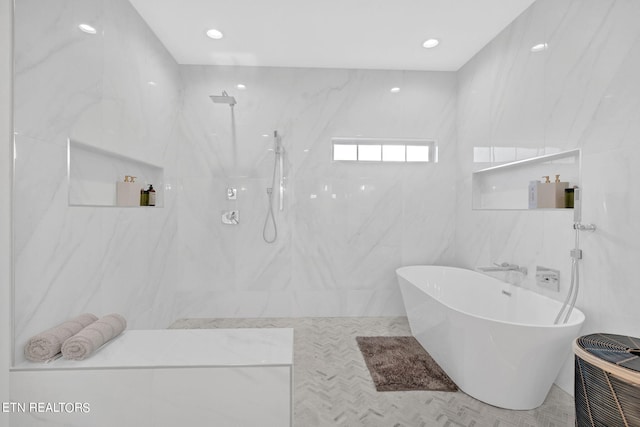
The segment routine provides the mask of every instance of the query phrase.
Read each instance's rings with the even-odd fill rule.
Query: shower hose
[[[263,238],[266,243],[274,243],[276,240],[278,235],[278,231],[276,222],[274,214],[273,201],[274,196],[273,191],[274,186],[275,188],[276,170],[280,154],[279,150],[276,147],[274,159],[273,173],[272,178],[271,187],[267,188],[268,202],[268,209],[264,224],[263,231]],[[273,232],[272,237],[269,237],[267,232],[268,230],[268,226],[271,221]]]
[[[579,261],[580,257],[579,240],[579,229],[574,226],[575,238],[575,248],[571,255],[571,278],[570,287],[562,307],[557,316],[553,324],[559,324],[562,317],[563,312],[567,310],[566,314],[562,322],[563,324],[567,323],[569,319],[576,302],[579,286]]]

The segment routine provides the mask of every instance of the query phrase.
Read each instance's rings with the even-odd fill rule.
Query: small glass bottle
[[[141,189],[140,192],[140,206],[149,206],[149,194],[148,190]]]
[[[574,208],[574,199],[575,189],[573,188],[568,188],[564,190],[565,196],[565,207],[568,208]]]

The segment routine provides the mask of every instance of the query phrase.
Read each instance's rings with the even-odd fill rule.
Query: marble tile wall
[[[572,212],[487,212],[471,210],[471,172],[488,164],[474,162],[473,147],[510,147],[527,153],[582,148],[582,186],[584,190],[584,221],[598,224],[598,232],[583,236],[582,282],[578,305],[588,316],[583,332],[604,331],[640,335],[635,312],[640,294],[633,290],[640,232],[631,212],[639,205],[633,183],[638,180],[640,87],[636,77],[640,69],[640,4],[621,0],[539,0],[457,73],[237,67],[177,66],[126,0],[21,0],[16,7],[15,147],[14,226],[16,359],[27,337],[78,312],[123,312],[135,327],[163,327],[176,317],[345,316],[401,315],[404,311],[393,272],[397,266],[418,263],[477,266],[505,260],[530,267],[541,265],[561,270],[561,294],[537,288],[531,274],[523,285],[561,300],[568,287]],[[165,206],[157,210],[67,207],[66,146],[67,137],[165,167]],[[424,165],[343,164],[330,162],[330,138],[336,136],[425,138],[437,140],[440,163]],[[286,152],[287,187],[284,212],[276,212],[279,236],[275,245],[262,242],[262,234],[273,158],[271,132],[279,130]],[[238,99],[236,108],[213,104],[208,97],[225,90]],[[222,210],[239,209],[240,225],[221,225]],[[100,29],[94,36],[79,32],[76,24],[86,21]],[[557,384],[569,390],[572,374],[568,363]],[[224,198],[228,185],[239,189],[237,202]],[[531,52],[531,46],[547,42],[546,50]],[[388,92],[395,85],[401,93]]]
[[[14,187],[15,345],[16,363],[22,360],[22,349],[28,337],[87,310],[101,316],[113,312],[123,313],[132,328],[164,327],[171,322],[171,295],[178,280],[176,183],[179,130],[177,122],[181,91],[177,65],[127,0],[20,0],[15,7],[15,183]],[[68,207],[67,168],[67,138],[164,167],[165,185],[165,207],[156,209]],[[96,34],[85,34],[78,29],[79,23],[88,23],[96,29]]]
[[[22,360],[21,349],[28,337],[77,313],[90,310],[99,315],[114,311],[124,313],[133,328],[163,327],[176,317],[205,315],[225,317],[398,315],[404,312],[393,271],[398,265],[414,263],[452,263],[455,168],[455,74],[443,73],[184,66],[179,68],[126,1],[50,1],[24,0],[16,8],[15,196],[14,213],[16,363]],[[164,167],[165,199],[163,209],[68,207],[67,138]],[[438,164],[384,165],[333,164],[330,159],[332,136],[423,138],[436,140],[439,150]],[[263,242],[262,233],[273,160],[271,133],[276,129],[283,135],[287,179],[285,210],[277,213],[279,238],[272,246]],[[231,108],[211,103],[207,95],[228,91],[239,99],[233,116],[236,141],[232,143]],[[235,227],[221,225],[221,210],[240,209],[241,224]],[[227,201],[224,196],[228,185],[239,188],[238,202]],[[76,26],[84,21],[98,29],[94,36],[80,32]],[[234,87],[242,81],[248,87],[242,93]],[[403,88],[398,95],[388,92],[394,85]],[[180,127],[176,125],[180,107],[183,111]]]
[[[635,166],[640,157],[640,102],[640,26],[640,2],[616,0],[538,0],[458,72],[458,188],[456,231],[456,262],[468,268],[505,261],[527,266],[530,272],[538,265],[559,269],[561,273],[560,294],[538,288],[531,273],[523,285],[561,300],[568,290],[570,275],[569,250],[573,247],[572,212],[508,212],[471,210],[471,172],[488,165],[474,162],[473,147],[513,147],[543,151],[581,148],[582,154],[583,222],[597,224],[596,233],[580,235],[584,253],[577,306],[585,312],[587,318],[582,333],[602,331],[640,336],[636,263],[640,255],[640,231],[634,212],[640,209],[636,184],[640,179],[640,169]],[[572,366],[567,362],[556,382],[570,392],[573,378]],[[547,49],[532,53],[531,46],[547,42]]]
[[[179,243],[183,272],[176,298],[174,316],[260,317],[265,316],[366,316],[401,315],[404,311],[393,270],[399,266],[414,263],[448,264],[453,262],[456,147],[455,143],[456,79],[455,73],[240,67],[180,66],[185,91],[182,120],[186,140],[180,150]],[[438,164],[351,164],[331,162],[331,137],[378,137],[421,138],[436,140],[439,150]],[[286,189],[284,212],[276,212],[279,237],[274,244],[265,244],[261,235],[268,207],[266,189],[270,184],[274,159],[272,131],[280,132],[285,149]],[[209,96],[225,90],[238,99],[235,108],[210,102]],[[239,209],[241,223],[235,227],[221,224],[220,212],[229,209]],[[238,201],[226,201],[227,186],[238,188]],[[402,89],[398,94],[389,93],[394,85]],[[237,89],[236,84],[245,84],[246,90]]]

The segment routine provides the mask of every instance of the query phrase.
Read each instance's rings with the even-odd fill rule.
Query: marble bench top
[[[173,329],[151,330],[127,330],[115,339],[102,347],[87,359],[80,361],[67,360],[62,358],[43,364],[23,362],[15,366],[12,370],[118,369],[131,368],[223,367],[270,366],[282,366],[293,365],[293,328],[243,328],[241,329]]]

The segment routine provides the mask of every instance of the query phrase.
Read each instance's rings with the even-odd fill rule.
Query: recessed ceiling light
[[[428,48],[433,48],[439,45],[439,40],[434,38],[431,38],[424,41],[423,46],[425,48],[430,49]]]
[[[80,30],[88,34],[96,34],[97,32],[97,30],[93,27],[91,25],[85,24],[80,24],[78,27]]]
[[[396,93],[400,92],[400,88],[398,87],[394,87],[390,89],[391,94],[392,93]]]
[[[531,52],[540,52],[545,50],[548,49],[548,44],[546,43],[539,43],[541,44],[537,44],[531,47]]]
[[[212,39],[219,39],[223,38],[223,33],[220,31],[216,29],[209,29],[206,33],[207,36]]]
[[[241,90],[245,90],[246,88],[247,87],[243,84],[237,84],[237,89]]]

